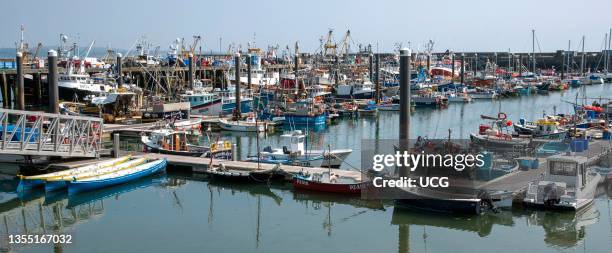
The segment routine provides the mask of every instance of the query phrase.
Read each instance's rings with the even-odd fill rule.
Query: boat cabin
[[[187,151],[189,148],[187,136],[187,133],[183,131],[163,131],[161,132],[156,132],[152,133],[150,138],[153,144],[154,144],[165,150],[180,151]]]
[[[535,131],[540,135],[544,135],[557,133],[560,131],[558,125],[559,127],[559,123],[555,121],[543,119],[536,121],[536,127]]]
[[[299,130],[295,130],[290,133],[281,135],[282,138],[287,141],[289,146],[283,146],[283,153],[290,154],[295,154],[300,155],[305,154],[305,140],[306,136]]]
[[[588,169],[587,163],[588,159],[586,157],[578,156],[557,155],[547,158],[548,163],[547,180],[555,182],[560,182],[565,183],[568,188],[580,189],[584,188],[587,182],[587,167]]]

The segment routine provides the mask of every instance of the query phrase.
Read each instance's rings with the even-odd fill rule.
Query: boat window
[[[556,161],[558,162],[551,162],[550,174],[552,175],[571,176],[576,176],[577,163],[560,162]]]

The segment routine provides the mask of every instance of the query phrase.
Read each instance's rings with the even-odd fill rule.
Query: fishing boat
[[[179,120],[181,121],[172,122],[170,125],[174,130],[179,131],[185,131],[189,132],[193,134],[198,132],[201,131],[203,119],[194,118],[193,119]]]
[[[527,146],[530,142],[530,140],[526,138],[517,138],[508,133],[504,133],[503,129],[512,126],[512,122],[507,120],[507,117],[505,113],[499,113],[497,117],[481,115],[481,118],[493,121],[489,124],[481,124],[479,127],[479,132],[470,134],[470,139],[473,144],[486,147],[504,149],[508,148],[523,147]]]
[[[166,157],[162,159],[152,160],[140,165],[101,175],[71,181],[67,181],[68,193],[70,195],[76,194],[80,192],[88,191],[119,184],[127,182],[150,175],[160,172],[165,171],[167,163]]]
[[[352,149],[339,149],[317,150],[306,150],[306,136],[299,130],[294,130],[294,131],[281,135],[281,138],[288,142],[288,146],[284,146],[281,148],[273,148],[270,146],[266,147],[259,153],[259,157],[256,156],[247,158],[247,161],[277,164],[283,164],[304,166],[311,167],[332,167],[336,168],[341,166],[345,159],[352,153]]]
[[[320,99],[300,99],[296,101],[288,101],[287,108],[284,114],[285,119],[285,123],[288,123],[290,125],[325,125],[327,120],[325,105]]]
[[[131,156],[125,156],[123,157],[117,158],[105,161],[99,162],[89,165],[66,170],[38,175],[28,176],[19,176],[20,180],[17,188],[17,192],[23,192],[44,185],[46,179],[53,178],[62,177],[66,176],[67,177],[100,169],[108,167],[117,165],[127,161]]]
[[[472,101],[472,97],[465,93],[449,92],[451,93],[447,93],[446,96],[448,102],[455,102],[468,103]]]
[[[514,124],[514,130],[519,134],[525,135],[529,135],[535,138],[546,139],[564,139],[567,134],[566,130],[560,128],[560,123],[554,120],[545,118],[539,120],[534,123],[530,123],[520,120],[521,124]]]
[[[591,204],[595,197],[597,185],[602,179],[601,175],[594,170],[588,167],[588,158],[580,156],[556,155],[547,158],[548,166],[545,176],[528,184],[525,198],[522,203],[529,207],[558,210],[569,210],[576,211]]]
[[[371,81],[367,80],[357,80],[352,83],[346,83],[337,85],[336,90],[336,98],[353,99],[369,99],[373,98],[376,91]]]
[[[112,86],[102,83],[94,82],[89,75],[85,72],[83,63],[77,72],[74,68],[74,61],[79,59],[74,59],[69,62],[65,73],[60,73],[58,76],[58,83],[59,99],[70,101],[77,100],[84,100],[91,95],[99,95],[102,93],[109,92],[112,88]]]
[[[359,116],[361,117],[376,116],[378,109],[378,108],[374,101],[369,101],[365,104],[359,105],[357,111]]]
[[[226,152],[231,152],[231,144],[223,142],[214,143],[209,147],[194,145],[190,144],[187,137],[187,133],[184,131],[176,131],[169,129],[158,129],[160,130],[155,130],[148,135],[141,136],[141,141],[145,146],[149,152],[196,157],[201,157],[209,155],[213,155],[213,157],[220,156],[218,155],[224,156]]]
[[[207,91],[197,89],[192,91],[187,91],[181,95],[182,99],[188,101],[191,107],[190,112],[194,114],[199,115],[217,116],[223,113],[222,99],[215,94]]]
[[[362,182],[350,177],[339,176],[332,172],[324,172],[322,173],[316,173],[310,174],[300,173],[295,175],[292,179],[292,184],[296,189],[313,191],[348,194],[360,194],[362,189],[365,189],[371,182]]]
[[[146,158],[139,158],[131,160],[115,165],[88,171],[72,175],[53,177],[47,178],[45,181],[45,192],[50,192],[58,190],[63,189],[67,186],[66,182],[69,181],[82,179],[106,174],[133,167],[140,165],[146,162]]]
[[[229,131],[246,132],[262,132],[266,131],[266,122],[257,122],[256,117],[250,115],[244,120],[237,120],[219,119],[218,124],[221,129]]]
[[[475,90],[468,90],[467,94],[474,99],[493,99],[497,97],[497,95],[496,91],[492,90],[477,89]]]

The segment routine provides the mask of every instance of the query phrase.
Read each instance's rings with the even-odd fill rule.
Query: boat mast
[[[583,34],[582,39],[582,47],[581,64],[581,76],[584,76],[584,68],[585,52],[585,48],[584,50],[585,44],[584,46],[585,41],[585,37]]]
[[[567,60],[566,71],[568,74],[569,76],[570,66],[573,62],[573,57],[573,52],[571,52],[571,56],[570,56],[571,46],[571,40],[568,40],[568,49]],[[572,59],[572,61],[569,60]]]
[[[604,47],[602,53],[604,60],[604,72],[607,72],[608,66],[607,48],[608,46],[608,33],[605,33],[604,42]]]
[[[610,30],[608,34],[608,47],[606,53],[606,60],[608,63],[605,72],[607,73],[609,72],[610,64],[609,59],[610,61],[610,51],[612,48],[612,28],[610,28]]]
[[[534,77],[536,73],[536,69],[535,48],[535,29],[532,29],[532,66]]]

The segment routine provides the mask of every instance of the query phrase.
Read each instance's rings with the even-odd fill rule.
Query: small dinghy
[[[364,189],[368,186],[369,182],[360,182],[353,178],[339,176],[331,172],[326,172],[319,174],[308,174],[300,173],[294,176],[292,180],[293,186],[297,189],[306,190],[335,193],[354,194],[360,194],[362,189]]]
[[[110,173],[67,182],[68,190],[68,194],[71,195],[81,192],[102,188],[127,182],[160,172],[165,171],[167,160],[164,158],[151,161],[134,167],[128,168]]]
[[[66,186],[66,182],[69,181],[78,180],[102,175],[133,167],[140,165],[146,162],[146,158],[137,158],[117,165],[101,168],[96,170],[92,170],[74,175],[54,177],[46,179],[45,186],[45,191],[48,192],[64,189]]]
[[[21,192],[32,189],[39,186],[43,186],[45,184],[45,180],[51,178],[65,177],[69,177],[83,173],[99,170],[100,169],[117,165],[127,161],[131,157],[129,156],[122,157],[105,161],[94,164],[61,171],[50,173],[38,175],[30,176],[19,176],[20,180],[19,184],[17,188],[17,192]]]

